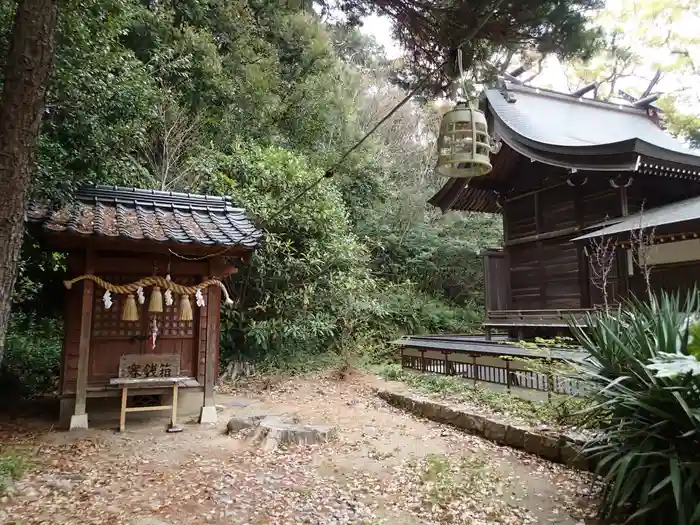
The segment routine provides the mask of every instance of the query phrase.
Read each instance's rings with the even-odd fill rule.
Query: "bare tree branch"
[[[185,110],[169,99],[164,99],[159,103],[157,124],[153,127],[149,139],[141,148],[142,156],[154,181],[154,185],[163,190],[170,190],[182,187],[196,187],[198,179],[196,165],[192,162],[193,152],[197,146],[200,136],[201,118],[199,114],[191,116]]]
[[[615,258],[615,244],[613,238],[609,237],[600,237],[592,239],[589,250],[589,263],[591,274],[591,280],[595,287],[601,291],[605,310],[609,311],[609,276],[614,266]]]
[[[649,261],[649,256],[655,242],[655,228],[651,228],[647,233],[645,230],[643,221],[644,203],[642,203],[639,214],[639,226],[630,233],[631,249],[634,261],[644,280],[646,293],[650,298],[653,294],[651,283],[651,273],[652,267]]]

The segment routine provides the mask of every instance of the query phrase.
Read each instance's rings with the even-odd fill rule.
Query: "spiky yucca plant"
[[[697,363],[692,355],[700,344],[692,334],[700,334],[697,313],[699,296],[696,290],[685,296],[665,295],[646,301],[631,301],[617,310],[589,315],[586,330],[571,326],[580,344],[591,354],[590,364],[582,371],[593,387],[592,402],[586,412],[595,418],[601,430],[597,437],[585,445],[584,454],[593,459],[604,482],[600,511],[602,519],[625,519],[627,523],[689,525],[700,524],[700,375],[696,375],[700,367],[672,366],[670,372],[664,363]]]

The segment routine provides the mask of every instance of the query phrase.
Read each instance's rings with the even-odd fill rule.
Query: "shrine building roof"
[[[89,238],[99,237],[207,247],[238,247],[251,250],[259,245],[263,237],[262,231],[256,228],[242,208],[235,207],[229,197],[224,197],[98,185],[79,189],[73,202],[57,210],[41,203],[31,203],[27,215],[27,221],[48,233],[62,233]]]
[[[504,83],[500,89],[487,89],[485,93],[489,113],[493,116],[493,131],[509,146],[523,155],[546,164],[585,170],[609,169],[634,171],[638,166],[638,156],[646,157],[649,161],[677,163],[700,172],[700,152],[694,151],[662,129],[655,121],[657,110],[647,105],[621,104],[596,100],[513,83]]]
[[[638,230],[645,230],[663,226],[687,224],[700,220],[700,197],[693,197],[684,200],[657,207],[653,209],[605,221],[590,227],[592,231],[571,240],[580,241],[632,232]]]
[[[491,155],[493,170],[488,175],[472,179],[448,179],[443,186],[428,202],[444,210],[463,210],[499,213],[497,188],[508,186],[507,180],[517,171],[521,175],[518,167],[521,160],[539,163],[553,169],[562,168],[569,172],[632,173],[700,181],[700,152],[689,148],[664,130],[659,123],[658,108],[642,100],[628,104],[599,101],[574,94],[562,93],[505,81],[496,88],[485,89],[481,105],[488,119],[490,134],[503,145],[499,152]]]

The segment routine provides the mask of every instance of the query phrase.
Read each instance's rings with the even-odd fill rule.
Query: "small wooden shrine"
[[[195,403],[201,408],[201,422],[216,421],[214,387],[218,372],[220,310],[222,299],[230,307],[234,303],[221,279],[236,270],[235,260],[248,261],[262,239],[262,232],[254,227],[244,210],[235,207],[229,199],[221,197],[102,186],[96,186],[80,190],[71,205],[56,211],[40,204],[33,204],[28,213],[28,225],[48,249],[67,253],[68,279],[64,319],[65,335],[60,374],[61,422],[71,428],[86,428],[88,423],[88,399],[122,396],[122,425],[128,396],[156,398],[156,405],[173,406],[173,424],[180,390],[179,403]]]
[[[585,90],[570,94],[529,87],[517,82],[503,82],[496,88],[486,90],[482,102],[494,146],[491,155],[493,170],[485,176],[468,179],[451,177],[429,202],[442,209],[503,214],[504,246],[484,252],[486,331],[499,327],[520,338],[565,330],[571,317],[581,320],[585,311],[635,295],[643,296],[646,284],[630,252],[635,230],[655,246],[644,255],[651,269],[651,284],[655,291],[693,288],[700,274],[700,153],[692,151],[664,131],[652,96],[620,105],[585,98]],[[603,286],[596,277],[600,272],[593,254],[597,238],[610,245],[609,270]]]

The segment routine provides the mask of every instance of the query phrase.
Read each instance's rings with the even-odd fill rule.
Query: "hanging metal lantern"
[[[454,178],[470,178],[482,176],[488,174],[492,169],[489,156],[491,152],[491,147],[486,118],[480,110],[472,108],[466,103],[458,103],[454,109],[444,115],[441,123],[438,141],[438,162],[435,170],[439,175]]]

